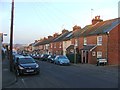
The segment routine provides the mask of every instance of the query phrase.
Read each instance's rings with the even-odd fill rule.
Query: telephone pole
[[[13,68],[12,64],[13,66],[13,57],[12,53],[13,45],[13,25],[14,13],[14,0],[12,0],[12,4],[11,13],[11,21],[10,34],[10,54],[9,58],[10,62],[10,71],[12,71],[12,66]]]

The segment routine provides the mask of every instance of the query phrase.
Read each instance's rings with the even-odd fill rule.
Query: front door
[[[88,51],[84,50],[82,50],[82,63],[88,63]]]

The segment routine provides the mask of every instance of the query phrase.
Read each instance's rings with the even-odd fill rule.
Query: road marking
[[[26,89],[26,85],[24,79],[21,79],[24,86]]]

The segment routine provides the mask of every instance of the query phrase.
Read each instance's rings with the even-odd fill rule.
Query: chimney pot
[[[104,20],[100,19],[100,16],[95,16],[95,19],[92,19],[92,25],[94,25],[98,22],[100,22]]]

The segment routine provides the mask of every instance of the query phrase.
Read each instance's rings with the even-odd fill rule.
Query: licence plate
[[[33,72],[35,70],[28,70],[25,72]]]

